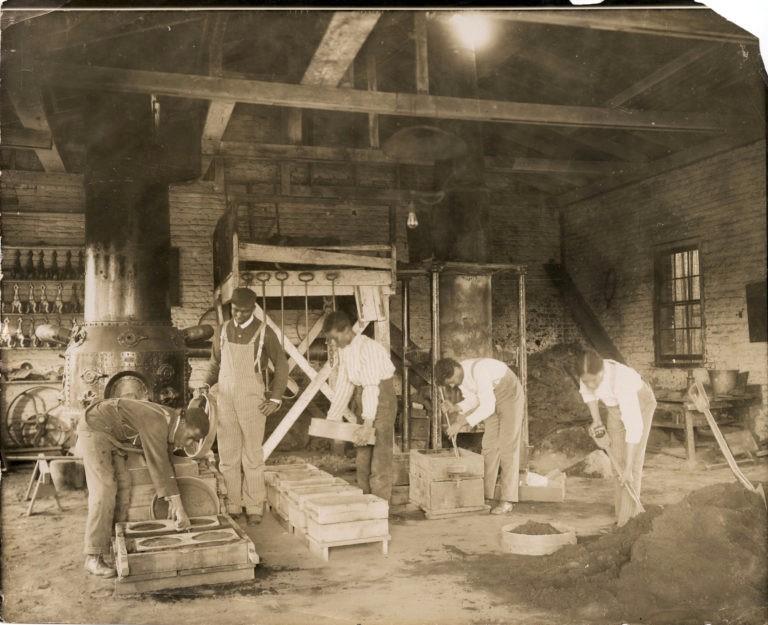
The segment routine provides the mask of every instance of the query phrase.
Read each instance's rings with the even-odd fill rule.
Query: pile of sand
[[[768,567],[766,511],[762,498],[746,491],[738,484],[719,484],[693,492],[680,502],[665,508],[653,507],[624,526],[598,538],[565,547],[551,555],[538,557],[511,555],[473,557],[467,560],[464,569],[471,584],[498,595],[509,604],[532,604],[537,607],[571,612],[574,621],[593,622],[598,619],[618,619],[622,622],[685,623],[704,620],[734,623],[764,623],[768,614]],[[509,580],[509,584],[500,584],[498,580]]]
[[[549,523],[542,523],[533,521],[529,521],[517,526],[511,530],[511,533],[526,535],[548,535],[558,534],[563,533]]]
[[[566,425],[589,421],[589,412],[579,393],[574,367],[578,355],[582,347],[576,343],[556,345],[548,349],[531,355],[528,360],[528,389],[529,435],[531,444],[536,445],[549,434]]]

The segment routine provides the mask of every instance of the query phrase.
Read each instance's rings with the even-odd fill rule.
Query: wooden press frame
[[[397,275],[404,285],[403,292],[404,349],[406,351],[410,337],[407,328],[408,288],[407,283],[412,277],[421,276],[429,278],[431,295],[431,341],[432,367],[431,400],[433,408],[431,417],[430,436],[430,447],[439,450],[442,446],[442,425],[439,404],[438,386],[435,382],[435,366],[440,357],[440,333],[439,328],[440,310],[439,297],[440,293],[439,278],[442,273],[453,273],[467,275],[495,275],[499,273],[511,272],[517,276],[518,296],[518,362],[519,376],[524,392],[524,419],[521,440],[521,467],[527,467],[530,453],[528,415],[527,378],[526,291],[526,280],[527,266],[518,264],[442,262],[428,261],[415,266],[401,268]],[[403,447],[409,449],[407,418],[410,390],[407,371],[407,363],[403,365],[403,412],[404,428]]]
[[[396,252],[394,244],[306,247],[266,245],[239,241],[236,211],[230,210],[219,222],[214,233],[214,295],[219,325],[225,321],[223,307],[228,304],[235,288],[245,285],[261,297],[262,282],[244,284],[242,274],[256,272],[241,268],[241,262],[257,261],[262,263],[311,265],[313,269],[285,270],[289,277],[282,284],[273,277],[264,286],[264,296],[272,298],[287,297],[354,296],[356,287],[366,286],[380,287],[385,318],[375,322],[358,322],[353,329],[359,334],[373,323],[375,340],[390,351],[390,326],[389,299],[396,283]],[[330,400],[334,394],[327,382],[331,372],[330,363],[326,362],[318,371],[308,361],[308,351],[311,344],[321,334],[324,317],[320,317],[308,331],[306,337],[297,345],[285,340],[284,348],[289,358],[289,372],[298,366],[310,381],[263,445],[265,461],[319,392]],[[312,271],[316,278],[306,286],[298,277],[303,271]],[[281,331],[278,325],[267,315],[268,326],[279,335]],[[257,318],[263,320],[265,316],[261,305],[257,302],[255,312]],[[352,423],[357,420],[353,413],[347,409],[343,417]],[[332,281],[326,276],[332,271],[338,276]],[[272,274],[281,269],[268,270]]]

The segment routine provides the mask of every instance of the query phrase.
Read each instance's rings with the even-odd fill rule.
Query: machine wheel
[[[32,447],[61,446],[65,444],[71,435],[71,427],[61,419],[51,413],[61,405],[61,391],[59,386],[41,385],[26,389],[20,393],[10,402],[6,414],[6,426],[10,438],[18,447]]]

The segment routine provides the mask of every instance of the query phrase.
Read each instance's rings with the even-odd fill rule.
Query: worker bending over
[[[85,569],[91,574],[103,577],[114,577],[116,573],[114,568],[105,562],[104,556],[110,553],[111,536],[113,531],[117,490],[116,453],[136,451],[143,453],[157,496],[168,500],[170,515],[179,530],[190,527],[190,521],[182,504],[170,456],[174,450],[191,446],[208,434],[209,424],[207,414],[200,408],[175,409],[148,401],[123,398],[112,398],[96,402],[87,408],[77,427],[77,453],[83,460],[88,491],[88,510],[84,539]]]
[[[523,427],[525,400],[523,388],[518,378],[504,362],[490,358],[465,359],[460,362],[450,358],[443,358],[436,363],[435,376],[439,385],[459,388],[464,398],[458,405],[444,400],[442,409],[455,417],[447,433],[453,439],[465,425],[473,427],[484,420],[485,429],[482,441],[482,452],[484,459],[484,483],[486,500],[493,500],[499,471],[501,469],[501,495],[498,504],[491,510],[491,514],[506,514],[512,510],[514,502],[518,502],[521,436]]]
[[[603,359],[594,349],[587,349],[580,356],[577,363],[577,371],[580,380],[579,389],[583,399],[589,408],[592,418],[590,433],[593,437],[603,436],[607,430],[610,442],[610,452],[622,472],[618,477],[615,494],[615,511],[618,525],[622,526],[631,518],[639,513],[637,505],[622,484],[626,482],[634,487],[635,492],[640,495],[642,475],[646,447],[657,402],[651,388],[634,369],[610,359]],[[601,401],[608,407],[606,425],[603,425],[597,401]]]
[[[211,357],[204,385],[208,387],[218,383],[217,401],[218,413],[217,440],[219,456],[219,468],[224,477],[227,489],[229,514],[240,521],[245,506],[245,521],[249,526],[261,523],[265,498],[263,442],[267,417],[280,408],[288,377],[288,363],[279,339],[273,330],[255,318],[256,294],[249,289],[241,287],[234,290],[230,301],[232,319],[225,322],[213,337]],[[270,361],[275,369],[268,392],[265,377]]]
[[[342,311],[336,311],[329,314],[324,322],[323,331],[338,347],[339,359],[338,376],[328,416],[328,420],[341,421],[356,387],[362,387],[362,413],[363,427],[357,432],[357,455],[356,460],[358,485],[366,494],[371,493],[389,502],[392,490],[393,468],[394,425],[397,409],[397,403],[393,381],[395,369],[387,349],[369,337],[354,332],[350,318]],[[373,446],[367,444],[371,430],[375,430],[375,442]]]

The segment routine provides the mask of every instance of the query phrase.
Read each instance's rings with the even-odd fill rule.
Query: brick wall
[[[600,319],[609,334],[628,361],[661,387],[684,388],[686,381],[686,370],[655,367],[654,362],[653,320],[653,254],[655,249],[679,242],[700,243],[706,329],[705,346],[707,368],[736,368],[749,372],[749,381],[762,386],[763,406],[751,415],[755,429],[760,436],[768,436],[768,418],[766,414],[768,382],[768,352],[766,343],[749,343],[746,309],[745,284],[766,278],[766,180],[765,142],[758,142],[580,202],[563,209],[563,243],[566,265],[576,284]],[[614,301],[607,308],[603,295],[603,278],[608,268],[614,269],[618,278]]]

